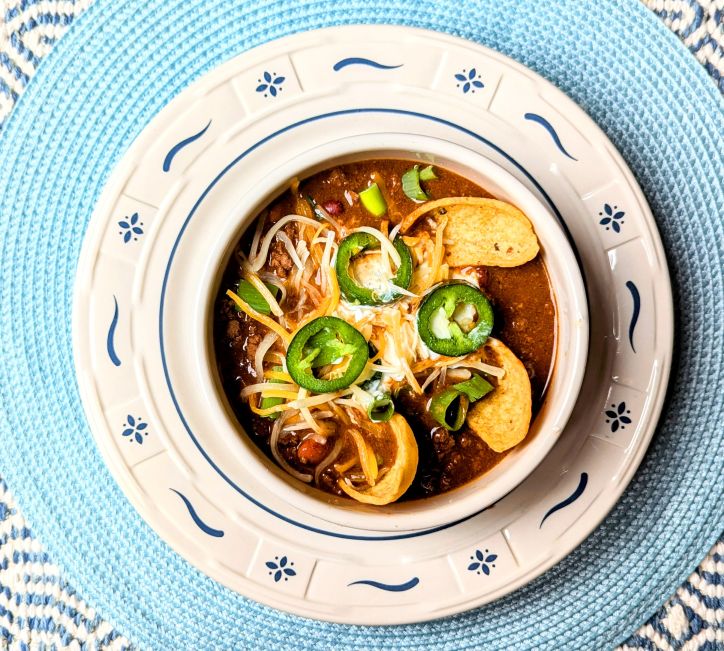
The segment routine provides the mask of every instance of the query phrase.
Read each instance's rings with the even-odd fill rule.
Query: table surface
[[[73,648],[132,649],[128,640],[100,617],[65,580],[33,533],[14,501],[10,490],[0,476],[0,649]],[[700,566],[655,615],[619,648],[626,651],[637,649],[663,649],[707,650],[724,649],[724,538],[723,534]],[[0,129],[43,59],[76,18],[91,4],[91,0],[0,0]],[[642,0],[684,43],[705,68],[720,91],[724,92],[724,0]]]

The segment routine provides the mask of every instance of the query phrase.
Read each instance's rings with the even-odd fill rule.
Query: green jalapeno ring
[[[373,235],[363,232],[357,232],[349,235],[340,242],[335,264],[335,268],[340,289],[345,299],[350,303],[368,305],[378,305],[392,302],[398,298],[392,291],[389,296],[380,296],[373,290],[363,286],[356,282],[350,272],[352,259],[366,250],[380,249],[380,243]],[[390,280],[393,284],[404,289],[408,288],[412,279],[413,266],[411,250],[398,236],[392,243],[400,256],[401,262],[395,276]]]
[[[364,369],[369,358],[368,344],[363,335],[355,328],[344,320],[330,316],[316,318],[304,326],[296,333],[289,345],[286,357],[287,369],[291,377],[299,386],[315,393],[333,392],[348,387],[357,379]],[[343,355],[350,357],[347,367],[341,376],[327,380],[315,377],[313,369],[320,365],[314,363],[317,358],[333,361],[336,357],[333,351],[343,351]]]
[[[453,281],[439,285],[429,293],[423,300],[418,311],[417,322],[419,335],[428,348],[437,353],[453,357],[464,355],[476,350],[484,344],[492,330],[494,317],[492,308],[486,296],[474,285],[461,281]],[[477,321],[474,327],[465,333],[453,315],[457,309],[468,305],[472,306],[476,311]],[[442,320],[449,336],[441,336],[439,332],[435,332],[435,324],[432,319],[438,321]]]

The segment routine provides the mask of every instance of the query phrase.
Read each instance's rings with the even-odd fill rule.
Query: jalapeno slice
[[[373,235],[363,232],[356,232],[346,237],[340,242],[336,260],[335,268],[340,289],[345,299],[351,303],[367,305],[378,305],[393,302],[399,297],[394,288],[376,289],[360,285],[353,277],[351,267],[354,258],[365,251],[380,249],[380,242]],[[390,282],[395,285],[404,289],[408,288],[411,282],[413,268],[412,257],[409,247],[398,237],[393,242],[393,246],[400,255],[401,263],[395,275]]]
[[[460,281],[453,281],[439,286],[426,296],[420,306],[417,317],[418,333],[429,349],[437,353],[453,357],[467,354],[476,350],[485,343],[493,327],[493,312],[489,300],[476,286]]]
[[[293,338],[288,348],[286,357],[287,369],[291,377],[299,386],[316,393],[333,392],[350,386],[364,370],[369,357],[368,344],[363,335],[351,325],[338,317],[327,316],[316,318],[300,329]],[[329,369],[325,378],[314,375],[317,370],[331,365],[335,368]]]

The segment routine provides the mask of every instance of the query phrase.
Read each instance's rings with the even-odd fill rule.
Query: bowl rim
[[[580,268],[562,227],[544,204],[521,182],[499,165],[473,149],[431,136],[398,132],[373,132],[343,137],[316,146],[284,163],[263,179],[256,189],[256,200],[244,203],[251,207],[229,225],[216,241],[201,283],[205,296],[202,313],[205,344],[196,347],[204,392],[210,398],[208,406],[217,411],[215,422],[224,422],[229,426],[216,431],[244,469],[290,504],[308,514],[337,525],[365,531],[382,532],[416,531],[445,526],[471,517],[491,506],[521,483],[539,464],[557,441],[574,407],[583,379],[587,358],[589,329],[586,295]],[[292,176],[306,177],[345,161],[376,158],[399,158],[432,163],[451,170],[479,184],[493,195],[517,205],[531,220],[539,238],[556,306],[556,339],[553,367],[542,407],[530,426],[538,431],[510,453],[492,469],[453,491],[427,498],[382,506],[364,505],[337,497],[296,480],[285,472],[258,447],[235,416],[220,382],[213,339],[214,306],[220,287],[220,280],[235,245],[257,215],[273,198],[286,189]],[[552,387],[561,394],[554,406],[550,401]],[[557,271],[557,285],[551,273],[551,263]],[[562,307],[571,315],[562,320]]]

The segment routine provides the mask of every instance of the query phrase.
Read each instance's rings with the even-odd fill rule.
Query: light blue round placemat
[[[691,56],[635,1],[581,3],[570,0],[554,3],[502,1],[416,3],[396,1],[230,2],[152,0],[143,4],[98,2],[51,54],[12,116],[0,141],[0,249],[2,256],[0,307],[1,395],[0,466],[41,538],[70,579],[101,613],[138,643],[151,648],[444,648],[606,648],[625,637],[673,591],[724,528],[724,413],[724,368],[722,332],[724,109],[720,96]],[[70,344],[70,310],[74,270],[85,225],[109,172],[136,135],[162,106],[198,76],[246,48],[294,31],[353,22],[393,22],[448,31],[500,50],[546,76],[581,104],[607,132],[634,170],[654,210],[670,257],[677,309],[677,356],[668,403],[654,443],[621,503],[580,549],[532,585],[491,606],[461,616],[423,625],[374,629],[322,624],[285,615],[241,598],[199,574],[167,548],[137,516],[105,470],[87,430],[75,387]]]

